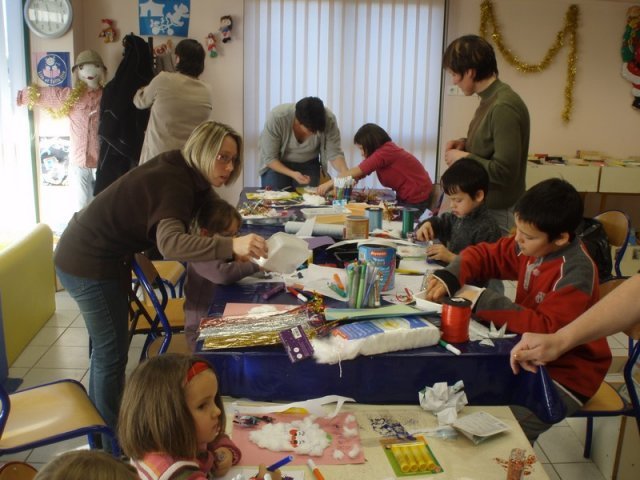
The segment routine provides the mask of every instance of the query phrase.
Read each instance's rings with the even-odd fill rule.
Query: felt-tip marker
[[[439,340],[439,345],[443,347],[447,350],[456,355],[461,355],[462,352],[459,349],[448,343],[443,340]]]
[[[301,294],[301,293],[290,287],[287,287],[287,290],[293,295],[301,301],[304,302],[308,302],[308,298]]]
[[[310,469],[311,469],[316,480],[325,480],[323,476],[313,460],[314,459],[308,459],[307,462]]]
[[[262,300],[267,300],[269,299],[281,291],[285,289],[283,284],[279,284],[268,290],[261,295]]]
[[[287,464],[292,461],[294,457],[291,455],[289,455],[269,466],[267,468],[268,471],[272,472]]]

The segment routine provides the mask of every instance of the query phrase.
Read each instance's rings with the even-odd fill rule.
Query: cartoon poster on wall
[[[188,37],[190,10],[190,0],[139,0],[139,17],[140,35]]]
[[[47,86],[54,87],[71,87],[70,64],[70,57],[69,52],[35,52],[33,57],[36,74],[41,81]]]
[[[63,186],[67,185],[70,143],[70,137],[66,136],[39,136],[39,149],[42,184],[52,186]]]

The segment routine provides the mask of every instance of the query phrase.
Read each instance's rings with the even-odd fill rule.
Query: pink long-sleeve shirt
[[[92,89],[88,88],[70,110],[69,116],[70,126],[70,163],[85,168],[97,168],[99,147],[98,142],[98,126],[101,100],[103,88]],[[40,87],[38,90],[40,94],[36,104],[40,107],[48,107],[54,109],[61,108],[73,89],[69,87]],[[27,88],[19,91],[18,100],[18,106],[27,103]]]

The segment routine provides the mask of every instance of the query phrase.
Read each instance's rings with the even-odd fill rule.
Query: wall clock
[[[24,7],[24,18],[25,22],[31,31],[36,35],[43,38],[57,38],[62,36],[69,30],[72,20],[72,6],[69,0],[27,0]]]

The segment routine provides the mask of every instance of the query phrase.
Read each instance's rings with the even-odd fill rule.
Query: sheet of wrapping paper
[[[203,319],[200,325],[199,339],[203,339],[203,349],[208,350],[256,346],[274,345],[280,343],[279,332],[301,324],[304,330],[311,330],[310,319],[306,306],[280,306],[288,309],[284,310],[269,311],[262,313],[247,313],[256,304],[237,304],[229,303],[222,315]]]

